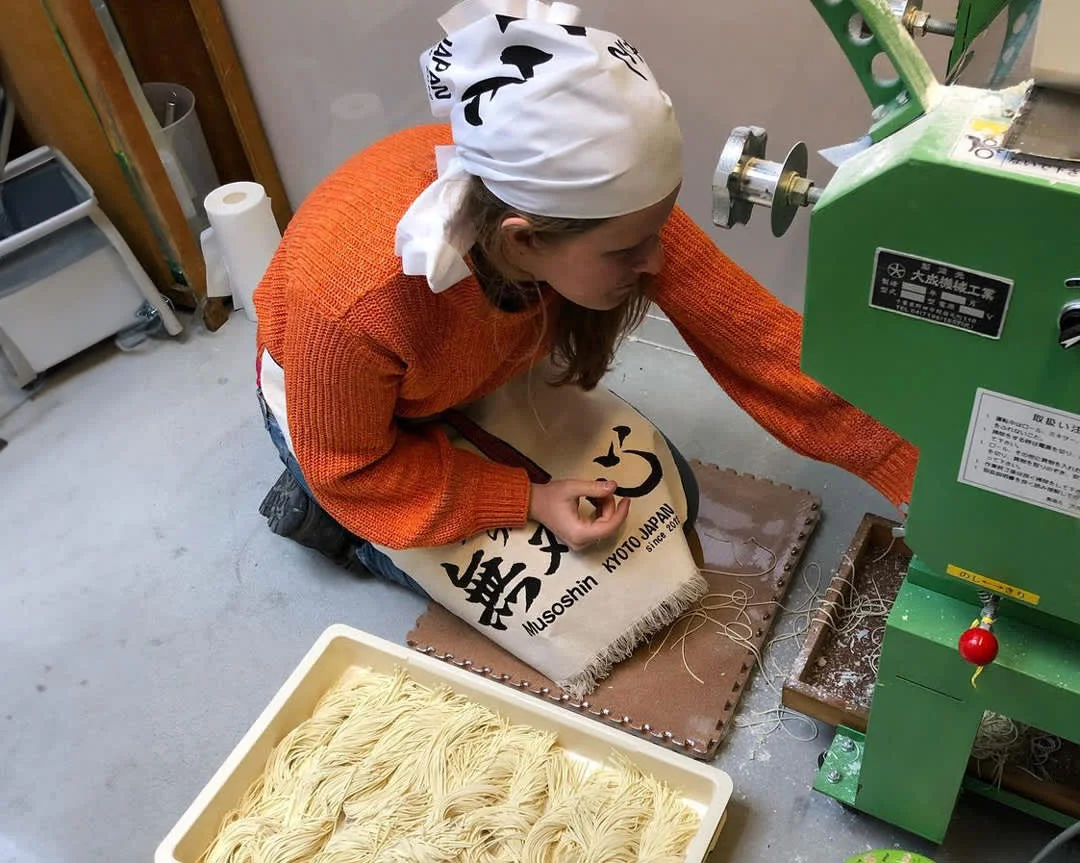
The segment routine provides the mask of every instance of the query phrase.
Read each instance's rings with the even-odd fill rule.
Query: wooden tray
[[[896,596],[912,554],[902,539],[893,539],[892,530],[899,523],[868,513],[863,519],[823,599],[822,610],[815,612],[806,638],[783,690],[783,705],[832,725],[843,725],[865,734],[876,673],[874,664],[880,645],[873,643],[873,633],[846,646],[839,645],[833,628],[839,623],[837,610],[850,600],[852,583],[861,592],[876,584],[883,597],[891,602]]]

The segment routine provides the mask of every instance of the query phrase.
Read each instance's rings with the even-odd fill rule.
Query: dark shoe
[[[266,518],[271,531],[277,535],[291,539],[322,554],[336,563],[346,565],[353,559],[352,549],[356,538],[336,521],[312,499],[286,469],[260,504],[259,512]]]
[[[265,517],[272,532],[282,537],[291,537],[303,522],[308,510],[309,497],[286,469],[275,483],[260,505],[259,512]]]

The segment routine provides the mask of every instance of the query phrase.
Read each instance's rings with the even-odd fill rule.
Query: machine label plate
[[[981,388],[977,391],[959,476],[959,482],[1080,519],[1080,416]]]
[[[870,301],[872,307],[962,330],[993,339],[1000,338],[1011,298],[1014,283],[1010,280],[959,267],[946,263],[879,248],[876,254]]]

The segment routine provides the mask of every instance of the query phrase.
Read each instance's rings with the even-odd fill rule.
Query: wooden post
[[[187,0],[153,0],[152,5],[143,0],[108,0],[108,8],[138,79],[142,82],[168,82],[183,85],[193,92],[196,104],[195,109],[220,181],[224,183],[253,179],[253,174],[198,25]]]
[[[158,233],[167,254],[198,298],[206,296],[206,275],[202,257],[143,118],[139,111],[105,33],[88,0],[43,0],[93,105],[104,132],[133,185],[136,195]]]
[[[279,228],[284,232],[292,214],[290,205],[267,138],[226,21],[218,0],[189,0],[215,71],[256,181],[262,185],[271,199],[272,208]]]

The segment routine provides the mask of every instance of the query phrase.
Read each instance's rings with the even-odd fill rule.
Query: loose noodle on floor
[[[699,823],[698,815],[667,787],[619,757],[597,770],[573,758],[558,746],[555,735],[512,723],[446,688],[428,689],[398,670],[393,676],[356,668],[322,699],[311,716],[286,736],[271,753],[262,776],[249,787],[238,808],[229,815],[202,863],[515,863],[681,863]]]

